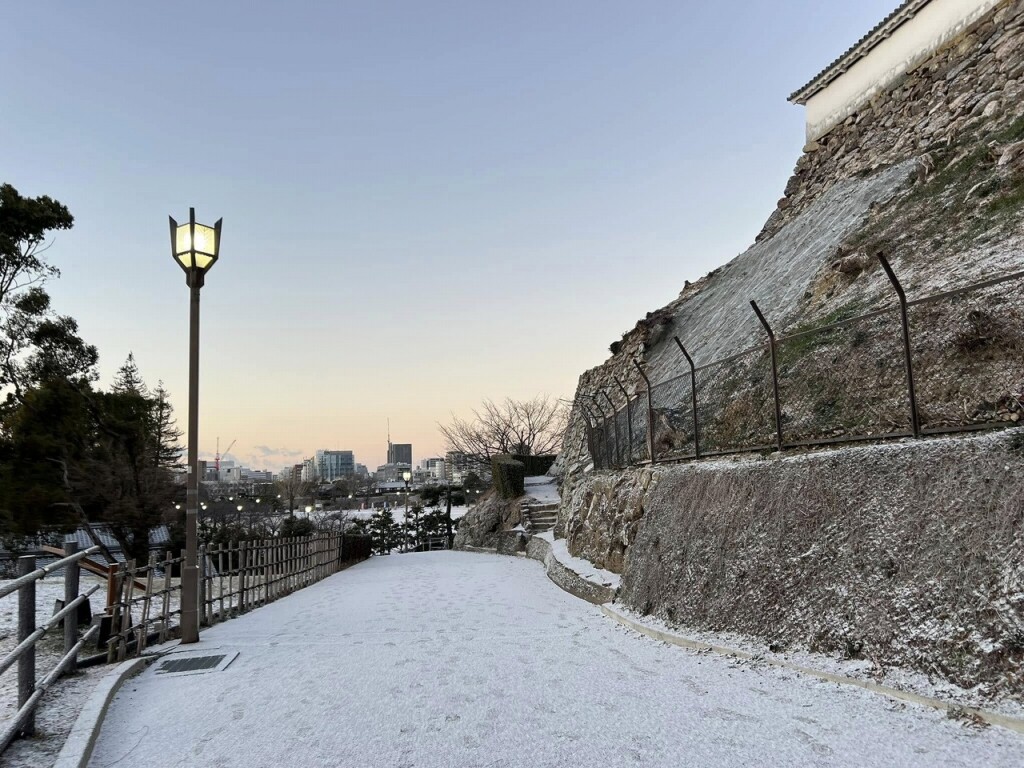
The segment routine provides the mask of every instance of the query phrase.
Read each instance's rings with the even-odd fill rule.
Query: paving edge
[[[102,679],[83,707],[72,728],[52,768],[85,768],[89,761],[109,705],[124,682],[150,663],[156,657],[142,657],[123,662]]]
[[[848,677],[803,666],[779,659],[762,656],[745,651],[694,640],[643,624],[606,605],[600,605],[604,614],[622,625],[656,640],[693,650],[713,652],[720,655],[752,660],[838,684],[859,687],[887,697],[928,707],[948,713],[954,710],[976,717],[984,722],[1024,734],[1024,719],[1016,718],[970,706],[963,705],[901,690],[866,680]]]

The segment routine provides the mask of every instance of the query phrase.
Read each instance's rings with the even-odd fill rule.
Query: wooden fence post
[[[78,560],[65,567],[64,584],[64,605],[67,606],[78,597],[80,579],[79,574],[80,568]],[[73,649],[77,642],[77,633],[78,621],[77,610],[64,617],[64,652],[66,656]],[[65,542],[64,547],[65,556],[70,556],[76,554],[78,550],[78,542]],[[64,670],[66,674],[74,673],[77,669],[77,654],[69,660]]]
[[[19,643],[27,639],[36,629],[36,582],[32,581],[19,589],[18,630],[18,639]],[[36,686],[35,671],[36,647],[34,643],[18,660],[18,707],[22,707],[32,695]],[[18,576],[25,576],[36,570],[36,560],[33,555],[18,557]],[[30,736],[35,734],[35,713],[31,712],[27,717],[21,730],[21,735]]]
[[[247,553],[247,542],[243,540],[239,544],[239,613],[245,613],[245,592],[246,588],[245,583],[245,573]]]

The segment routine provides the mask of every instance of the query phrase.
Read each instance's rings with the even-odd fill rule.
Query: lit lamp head
[[[410,472],[406,471],[407,472],[403,472],[403,478],[406,483],[410,481],[412,476]]]
[[[219,256],[222,219],[218,220],[213,227],[197,223],[195,219],[194,208],[190,208],[189,222],[179,225],[173,218],[169,216],[172,255],[186,273],[186,281],[189,287],[201,287],[204,282],[205,274],[213,265]]]

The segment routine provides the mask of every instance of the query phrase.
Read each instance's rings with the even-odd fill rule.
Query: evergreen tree
[[[183,449],[180,443],[183,433],[177,426],[169,396],[161,379],[153,392],[153,436],[155,441],[154,452],[154,461],[156,466],[171,470],[180,469]]]
[[[381,555],[386,554],[400,545],[402,538],[402,533],[399,525],[395,522],[389,509],[383,509],[376,512],[371,516],[368,526],[368,531],[372,538],[373,553]]]
[[[131,351],[124,364],[118,370],[112,386],[112,392],[120,394],[129,393],[145,397],[149,396],[148,390],[140,374]]]

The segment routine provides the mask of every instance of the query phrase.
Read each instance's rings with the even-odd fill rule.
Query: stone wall
[[[757,239],[770,238],[837,181],[869,173],[907,158],[918,157],[955,141],[959,135],[979,129],[996,133],[1024,112],[1024,0],[1005,0],[962,35],[953,40],[846,119],[819,140],[809,142],[774,212]]]
[[[868,659],[881,668],[898,665],[940,675],[964,687],[983,686],[988,693],[1024,691],[1024,429],[977,436],[933,439],[790,455],[706,462],[593,474],[580,481],[564,509],[567,530],[584,556],[624,575],[617,599],[630,608],[685,628],[743,633],[778,648],[803,649]]]

